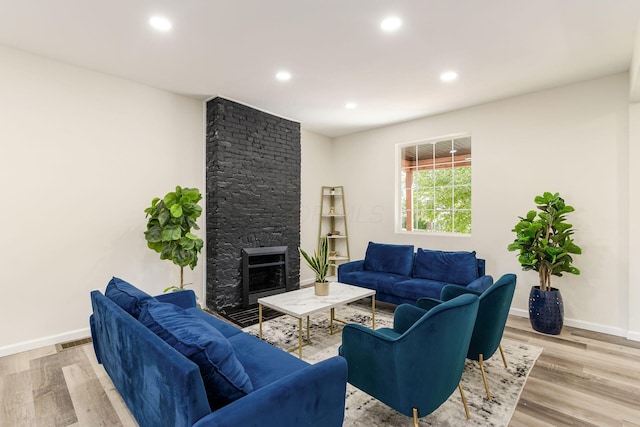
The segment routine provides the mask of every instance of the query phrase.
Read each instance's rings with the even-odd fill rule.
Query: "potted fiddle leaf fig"
[[[197,264],[198,254],[203,246],[203,240],[191,232],[192,228],[198,231],[199,227],[196,223],[197,218],[201,215],[202,209],[197,203],[203,198],[198,188],[184,188],[177,186],[174,191],[166,194],[163,199],[157,198],[152,199],[151,206],[144,210],[148,219],[147,229],[144,233],[149,248],[160,253],[160,259],[170,260],[180,267],[180,285],[167,287],[164,292],[184,289],[184,267],[188,266],[193,270]]]
[[[537,210],[530,210],[525,217],[519,217],[519,221],[515,226],[512,231],[516,233],[516,238],[508,247],[508,251],[518,251],[518,259],[524,271],[532,270],[538,273],[540,285],[532,287],[529,300],[529,317],[533,329],[539,332],[556,335],[561,332],[564,314],[562,297],[558,289],[551,286],[551,276],[562,277],[563,273],[579,275],[581,271],[573,265],[573,256],[583,253],[581,248],[575,244],[572,237],[574,232],[572,224],[566,222],[566,215],[574,211],[573,207],[566,204],[563,198],[557,193],[546,192],[542,195],[535,197],[534,201],[537,206]]]
[[[311,256],[305,252],[302,248],[298,248],[300,253],[309,267],[315,274],[315,294],[319,296],[325,296],[329,294],[329,284],[326,278],[327,276],[329,266],[328,247],[328,239],[326,236],[322,236],[319,243],[319,250],[314,252],[314,256]]]

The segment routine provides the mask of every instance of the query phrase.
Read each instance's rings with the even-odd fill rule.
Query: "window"
[[[435,232],[471,234],[471,135],[460,136],[428,140],[410,144],[399,145],[400,170],[399,229],[403,231],[418,232]]]

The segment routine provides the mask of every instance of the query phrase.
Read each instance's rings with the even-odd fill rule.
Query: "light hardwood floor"
[[[544,348],[529,377],[509,426],[640,426],[640,343],[602,334],[566,327],[560,336],[548,336],[531,331],[528,319],[510,316],[504,336],[509,339],[533,344]],[[135,422],[102,368],[96,362],[91,343],[65,349],[55,345],[0,358],[0,427],[18,426],[136,426]]]

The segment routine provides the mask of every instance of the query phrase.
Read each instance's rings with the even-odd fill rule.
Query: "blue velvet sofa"
[[[90,323],[95,353],[136,420],[142,427],[173,426],[292,426],[342,426],[344,415],[347,368],[346,361],[339,356],[311,365],[197,308],[194,293],[188,290],[152,297],[120,279],[113,278],[104,293],[91,291],[92,312]]]
[[[338,268],[338,281],[344,283],[376,290],[376,300],[397,304],[407,303],[415,304],[418,299],[424,297],[439,298],[443,287],[450,284],[464,286],[470,289],[481,292],[493,284],[493,277],[485,274],[485,260],[476,257],[476,252],[452,252],[429,250],[418,248],[414,254],[414,245],[397,245],[369,242],[364,259],[341,264]]]

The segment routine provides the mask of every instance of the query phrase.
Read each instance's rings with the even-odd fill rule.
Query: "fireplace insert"
[[[257,304],[258,298],[285,292],[288,290],[288,246],[277,246],[273,247],[242,248],[242,275],[243,307],[246,308]]]

